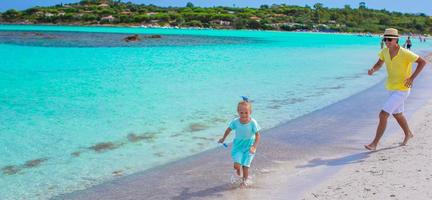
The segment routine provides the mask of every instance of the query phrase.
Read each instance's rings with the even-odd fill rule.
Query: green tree
[[[185,26],[196,27],[203,27],[203,25],[200,21],[196,20],[194,20],[184,23]]]
[[[32,15],[39,11],[39,8],[37,7],[32,7],[34,8],[30,8],[23,11],[24,14],[28,15]]]
[[[386,26],[390,25],[391,21],[390,17],[386,16],[382,16],[379,20],[379,24],[385,25]]]
[[[188,8],[193,8],[194,7],[193,3],[189,2],[186,4],[187,9]]]
[[[315,3],[313,7],[314,7],[314,14],[313,18],[314,22],[319,23],[320,23],[320,15],[321,11],[323,8],[323,4],[319,3]]]
[[[247,25],[247,20],[242,18],[236,18],[235,20],[234,18],[233,24],[234,28],[239,29],[245,29]]]
[[[250,29],[261,29],[261,25],[260,22],[253,20],[249,20],[247,23],[247,27]]]
[[[16,9],[11,9],[9,10],[8,10],[2,14],[2,17],[5,21],[12,22],[16,21],[20,19],[21,13],[15,10]]]
[[[265,5],[261,5],[260,8],[263,9],[269,9],[269,6],[264,4]]]
[[[84,14],[82,17],[83,20],[86,21],[94,21],[98,20],[98,16],[97,16],[93,14]]]

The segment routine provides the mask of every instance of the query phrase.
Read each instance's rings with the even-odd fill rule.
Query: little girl
[[[237,110],[239,117],[231,121],[223,136],[219,141],[219,143],[223,143],[231,131],[231,130],[235,130],[235,136],[231,153],[231,156],[234,162],[234,168],[236,171],[236,176],[241,180],[241,172],[243,172],[242,185],[246,186],[252,182],[248,178],[248,170],[253,159],[256,151],[257,144],[259,143],[260,137],[259,131],[261,129],[257,122],[250,116],[252,112],[252,106],[248,99],[244,97],[244,100],[238,103]]]

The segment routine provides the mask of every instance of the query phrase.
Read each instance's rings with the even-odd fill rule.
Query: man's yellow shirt
[[[386,89],[389,90],[407,91],[411,88],[405,87],[405,80],[411,76],[412,70],[412,64],[420,57],[412,52],[404,48],[400,47],[398,52],[396,56],[391,59],[388,47],[383,49],[378,53],[380,60],[384,61],[386,65],[387,71],[388,76],[386,84]]]

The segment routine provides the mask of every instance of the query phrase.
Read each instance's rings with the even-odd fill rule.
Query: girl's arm
[[[256,149],[257,146],[260,140],[260,133],[258,132],[257,131],[255,135],[255,139],[254,143],[250,149],[250,153],[255,153]]]
[[[229,135],[232,129],[228,127],[225,132],[223,136],[219,141],[219,143],[223,143],[228,135]]]

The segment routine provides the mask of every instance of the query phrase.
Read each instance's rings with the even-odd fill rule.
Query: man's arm
[[[383,61],[380,59],[378,59],[378,60],[374,66],[370,69],[368,71],[368,75],[371,75],[375,72],[379,70],[382,66],[384,62],[385,61]]]
[[[405,80],[405,86],[408,87],[412,87],[413,82],[414,80],[417,76],[422,70],[426,64],[426,61],[421,57],[420,57],[415,61],[417,64],[417,66],[415,71],[409,78]]]

